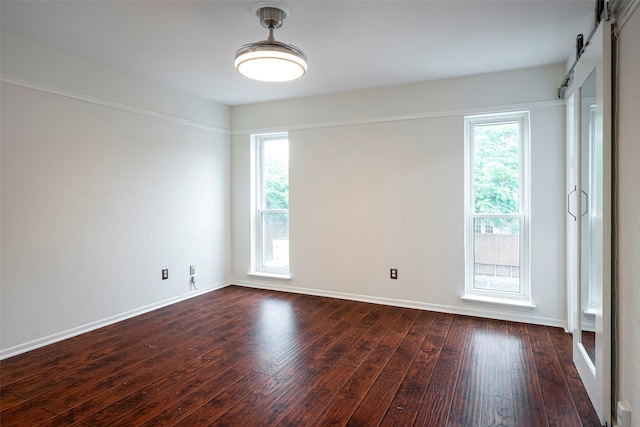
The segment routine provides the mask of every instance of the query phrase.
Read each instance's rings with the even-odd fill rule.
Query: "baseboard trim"
[[[431,311],[518,322],[537,324],[547,326],[566,328],[566,321],[559,319],[548,318],[515,311],[491,309],[479,307],[464,307],[427,303],[414,301],[364,295],[290,286],[274,283],[258,282],[242,280],[233,280],[226,282],[220,283],[211,287],[198,290],[141,307],[103,319],[21,344],[0,350],[0,360],[24,353],[39,348],[131,318],[173,304],[211,292],[232,285],[261,289],[334,298]]]
[[[185,294],[147,305],[93,322],[40,338],[4,349],[0,350],[0,360],[4,359],[46,346],[85,333],[143,314],[150,312],[154,310],[186,300],[229,286],[232,282],[223,282],[208,288],[204,288]]]
[[[467,306],[463,307],[428,303],[414,301],[347,293],[290,286],[269,282],[258,282],[242,280],[232,280],[231,284],[245,287],[327,297],[386,305],[462,315],[533,324],[556,327],[566,329],[566,321],[558,319],[537,316],[519,310],[507,308],[499,309],[493,307],[487,308],[475,306]]]

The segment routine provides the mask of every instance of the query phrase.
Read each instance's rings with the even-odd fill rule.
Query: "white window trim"
[[[464,228],[465,238],[465,292],[461,299],[468,301],[520,306],[534,308],[531,300],[530,259],[530,121],[528,111],[510,112],[465,116],[464,129],[465,193],[465,224]],[[520,212],[516,214],[475,214],[474,209],[474,193],[473,184],[474,180],[473,159],[473,127],[477,125],[495,124],[515,121],[520,123]],[[474,265],[475,235],[474,220],[478,218],[519,218],[521,223],[520,238],[520,293],[491,290],[477,289],[473,286],[475,282]]]
[[[251,272],[247,273],[250,276],[258,276],[271,278],[290,279],[290,268],[277,268],[262,266],[263,254],[262,215],[265,213],[289,212],[289,209],[263,209],[263,189],[262,185],[264,169],[264,159],[262,147],[265,141],[281,139],[288,139],[288,132],[277,132],[273,133],[252,135],[252,147],[253,151],[252,156],[253,160],[252,165],[253,182],[252,189],[252,202],[251,206],[252,216],[252,233],[252,249]]]

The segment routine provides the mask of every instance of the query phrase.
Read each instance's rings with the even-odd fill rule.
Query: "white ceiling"
[[[565,62],[572,55],[577,34],[589,28],[595,2],[591,0],[536,0],[358,1],[284,1],[292,11],[282,28],[275,32],[276,39],[303,49],[309,58],[309,72],[300,80],[287,83],[262,83],[250,81],[238,75],[233,66],[234,52],[243,44],[265,39],[267,34],[251,11],[256,1],[2,1],[0,5],[2,30],[104,63],[180,90],[230,105],[235,105],[417,82],[437,79]]]

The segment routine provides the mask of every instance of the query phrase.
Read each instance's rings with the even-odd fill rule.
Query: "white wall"
[[[618,369],[617,386],[618,399],[626,402],[632,408],[632,426],[640,426],[640,242],[640,168],[638,167],[640,159],[640,144],[638,136],[640,132],[640,81],[638,71],[640,67],[640,50],[637,43],[640,38],[640,8],[636,8],[634,14],[623,25],[620,31],[619,59],[619,102],[618,169],[619,191],[618,203],[619,211],[618,221],[619,233],[618,248],[619,252],[618,265],[619,276],[617,306],[618,311],[617,356]]]
[[[564,249],[564,104],[556,99],[557,87],[564,74],[563,64],[533,69],[262,104],[232,107],[232,217],[233,255],[232,278],[238,283],[441,310],[565,326]],[[532,296],[537,308],[532,311],[465,304],[460,298],[464,291],[464,250],[463,227],[464,159],[463,120],[465,114],[524,109],[531,110],[532,206]],[[259,280],[245,274],[251,270],[250,199],[250,133],[277,130],[290,130],[290,218],[291,281]],[[389,280],[388,275],[390,267],[399,268],[399,280]]]
[[[189,265],[196,265],[201,289],[225,285],[230,277],[230,185],[229,108],[188,95],[12,35],[2,33],[1,162],[1,247],[2,251],[1,316],[2,357],[72,335],[197,293],[189,284]],[[169,268],[169,280],[160,280],[162,268]]]

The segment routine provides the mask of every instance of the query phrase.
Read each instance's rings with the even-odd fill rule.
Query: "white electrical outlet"
[[[617,405],[617,427],[631,427],[631,411],[627,404],[621,401],[619,401]]]

